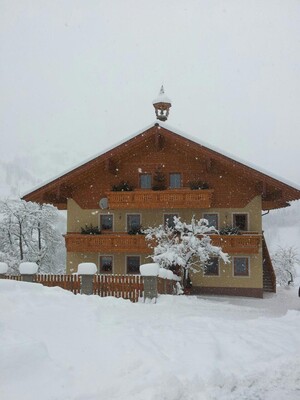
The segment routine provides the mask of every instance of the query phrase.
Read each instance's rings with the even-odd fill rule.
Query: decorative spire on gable
[[[155,109],[155,113],[158,120],[165,121],[167,120],[169,114],[169,110],[172,105],[171,106],[171,101],[165,94],[163,85],[162,85],[158,96],[152,103]]]

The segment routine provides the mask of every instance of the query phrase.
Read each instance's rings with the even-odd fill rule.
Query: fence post
[[[8,264],[4,262],[0,262],[0,279],[4,279],[6,274],[8,270]]]
[[[158,285],[157,280],[159,268],[159,265],[155,263],[150,263],[148,264],[144,264],[140,266],[140,272],[143,277],[144,283],[144,300],[148,299],[153,300],[151,299],[156,299],[158,296]]]
[[[93,293],[93,284],[94,276],[97,271],[97,266],[93,263],[80,263],[78,266],[78,273],[81,277],[81,294],[92,295]]]
[[[21,262],[19,266],[19,271],[22,276],[22,281],[25,282],[33,282],[35,281],[35,277],[37,273],[38,269],[38,265],[36,263],[32,262]]]

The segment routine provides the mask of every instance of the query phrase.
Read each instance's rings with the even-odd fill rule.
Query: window
[[[211,276],[218,276],[219,274],[219,261],[218,257],[211,257],[207,263],[204,268],[204,275]]]
[[[100,217],[100,230],[103,231],[112,231],[113,229],[113,215],[111,214],[101,214]]]
[[[243,231],[247,231],[248,229],[248,215],[246,214],[233,214],[233,226],[238,228]]]
[[[151,174],[141,174],[140,177],[140,188],[145,189],[151,189],[152,185],[152,179]]]
[[[234,257],[233,261],[234,265],[234,276],[249,276],[249,259],[246,257]]]
[[[108,273],[112,273],[113,269],[113,257],[111,256],[100,256],[100,273],[103,274]]]
[[[140,256],[127,256],[126,262],[127,264],[127,274],[139,274],[140,272],[139,268],[140,266]]]
[[[127,231],[130,233],[137,233],[141,226],[140,221],[140,214],[128,214],[127,217]]]
[[[208,226],[211,227],[216,227],[214,228],[218,229],[218,214],[210,213],[205,213],[204,215],[203,213],[203,218],[207,220],[208,220]]]
[[[178,214],[164,214],[164,225],[166,225],[171,228],[173,228],[175,224],[174,223],[174,217],[178,217]]]
[[[170,176],[170,188],[180,188],[181,186],[181,174],[179,173],[171,173]]]

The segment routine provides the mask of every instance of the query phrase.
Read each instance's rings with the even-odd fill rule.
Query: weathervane
[[[158,96],[152,103],[155,109],[155,113],[158,120],[162,121],[166,121],[168,117],[169,113],[169,110],[172,105],[171,106],[171,101],[165,94],[163,85],[162,85]]]

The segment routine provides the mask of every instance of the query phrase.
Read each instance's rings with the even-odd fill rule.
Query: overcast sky
[[[299,151],[300,135],[300,0],[237,0],[233,1],[205,0],[114,0],[102,1],[82,0],[0,0],[1,63],[0,68],[1,116],[1,160],[24,162],[24,166],[33,169],[38,180],[44,180],[103,150],[155,121],[152,103],[163,82],[167,95],[173,100],[168,124],[186,133],[255,164],[300,185]]]

